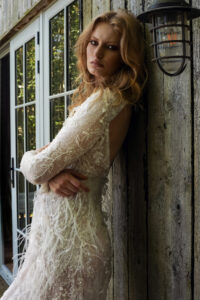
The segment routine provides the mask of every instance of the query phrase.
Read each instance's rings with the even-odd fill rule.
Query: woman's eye
[[[111,50],[117,50],[119,48],[115,45],[107,45],[107,48]]]
[[[92,40],[91,39],[90,44],[96,46],[97,44],[98,43],[94,40]]]

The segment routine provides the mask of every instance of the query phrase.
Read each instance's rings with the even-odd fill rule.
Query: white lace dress
[[[27,180],[34,184],[41,184],[41,188],[35,193],[32,225],[28,238],[29,242],[24,262],[14,281],[1,298],[3,300],[44,300],[49,299],[105,300],[111,273],[111,246],[108,231],[104,221],[101,203],[102,192],[110,166],[109,149],[109,122],[121,111],[125,104],[115,105],[116,98],[110,90],[106,89],[102,96],[98,99],[98,92],[93,94],[83,103],[75,109],[73,114],[67,118],[61,130],[47,148],[40,152],[32,150],[25,153],[21,162],[21,170]],[[90,188],[90,193],[80,192],[74,196],[66,197],[59,196],[48,189],[47,181],[64,169],[70,167],[88,176],[88,180],[84,183]]]

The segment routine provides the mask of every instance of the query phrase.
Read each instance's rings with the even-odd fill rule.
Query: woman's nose
[[[104,54],[104,51],[102,46],[100,46],[96,48],[96,54],[95,52],[96,57],[100,59],[103,58]]]

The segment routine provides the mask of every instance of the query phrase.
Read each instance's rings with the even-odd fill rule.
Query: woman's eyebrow
[[[107,40],[105,40],[105,43],[117,44],[116,45],[119,43],[117,41]],[[92,35],[90,39],[100,40],[98,38],[93,35]]]
[[[91,36],[91,37],[89,38],[94,39],[98,40],[98,38],[92,35]]]

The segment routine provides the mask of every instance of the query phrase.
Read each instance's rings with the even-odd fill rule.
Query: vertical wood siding
[[[28,11],[34,6],[42,0],[0,0],[0,27],[0,38],[12,28]]]
[[[84,29],[91,20],[92,18],[92,0],[84,0],[83,3],[83,27]]]
[[[92,12],[92,16],[93,18],[102,13],[106,11],[109,11],[110,9],[110,0],[93,0]]]
[[[178,299],[182,300],[191,299],[191,262],[192,214],[191,199],[192,185],[191,152],[192,148],[191,141],[192,128],[191,119],[191,100],[190,63],[187,64],[187,68],[180,76],[174,77],[165,76],[157,67],[149,63],[148,108],[148,156],[147,160],[148,174],[148,208],[147,212],[148,228],[148,295],[149,299],[157,300],[164,299]]]
[[[119,154],[115,160],[112,171],[113,177],[112,176],[113,188],[112,198],[113,200],[113,232],[114,268],[113,272],[114,288],[114,300],[128,299],[128,253],[127,249],[128,237],[128,229],[127,216],[128,212],[127,191],[126,161],[126,147],[123,147]]]
[[[123,9],[125,8],[125,0],[121,0],[115,1],[117,0],[111,0],[111,4],[110,5],[112,10]]]
[[[155,64],[151,63],[152,51],[148,45],[149,39],[149,32],[146,25],[147,55],[147,64],[149,72],[149,80],[144,99],[144,109],[133,114],[132,122],[125,145],[116,159],[112,168],[113,226],[114,272],[113,285],[114,293],[109,293],[109,300],[128,299],[132,300],[145,299],[160,300],[164,299],[175,300],[199,299],[200,261],[200,243],[199,234],[200,226],[199,217],[200,213],[199,196],[200,192],[199,173],[200,119],[199,113],[200,109],[199,104],[200,92],[198,83],[200,75],[199,53],[199,43],[200,21],[193,21],[194,45],[194,74],[193,82],[191,82],[191,66],[188,61],[186,71],[179,76],[173,78],[164,75]],[[110,1],[110,8],[115,9],[127,7],[136,15],[142,12],[153,0],[131,0],[127,1]],[[92,1],[93,17],[109,8],[109,2],[104,3],[100,8],[99,1]],[[193,137],[193,113],[194,115],[194,140]],[[194,82],[194,95],[191,93]],[[194,166],[193,163],[193,146],[194,150]],[[193,4],[200,5],[197,0]],[[193,191],[193,177],[195,186]],[[195,224],[193,218],[193,211],[195,218]],[[192,103],[194,98],[194,108]]]
[[[194,57],[193,65],[193,69],[194,101],[194,201],[193,205],[194,213],[194,246],[193,244],[194,250],[194,300],[198,300],[200,296],[200,245],[200,185],[200,83],[199,85],[200,79],[200,19],[193,20],[193,54],[194,52],[193,59]],[[195,0],[193,5],[200,8],[200,4],[199,0]]]

